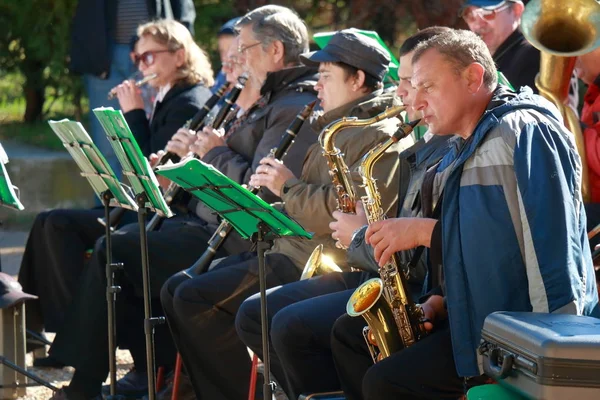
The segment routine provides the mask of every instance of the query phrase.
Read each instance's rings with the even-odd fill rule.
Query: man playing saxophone
[[[440,218],[399,218],[370,224],[365,240],[373,246],[379,265],[383,265],[394,252],[422,246],[429,247],[429,291],[422,304],[431,334],[407,349],[394,354],[371,367],[362,382],[364,399],[412,398],[425,399],[452,399],[463,395],[464,378],[481,375],[477,351],[484,317],[495,311],[557,312],[598,316],[598,297],[585,229],[586,225],[581,192],[581,163],[571,134],[565,128],[556,107],[528,89],[515,93],[497,83],[495,63],[483,41],[471,32],[454,30],[439,35],[418,46],[413,57],[412,85],[416,90],[413,106],[422,113],[431,130],[440,135],[454,134],[460,137],[460,147],[446,156],[426,177],[433,185],[423,185],[422,196],[429,204],[440,204]]]
[[[258,262],[255,255],[249,254],[244,257],[231,256],[221,261],[209,272],[180,284],[170,299],[164,289],[162,299],[172,329],[178,332],[177,344],[196,389],[197,398],[226,399],[242,399],[247,397],[247,378],[250,372],[250,361],[246,347],[237,337],[233,326],[235,314],[243,300],[259,291],[257,272]],[[315,240],[305,241],[284,238],[276,239],[273,249],[266,257],[267,285],[271,287],[297,280],[310,253],[318,243],[325,243],[327,251],[335,251],[334,241],[329,238],[331,214],[336,208],[336,193],[320,146],[316,145],[310,148],[299,176],[271,158],[263,158],[249,182],[251,186],[261,186],[280,196],[285,203],[285,211],[308,230],[315,233]],[[349,115],[365,120],[375,116],[396,104],[393,95],[382,93],[382,80],[388,69],[389,55],[376,42],[350,30],[344,30],[335,35],[324,51],[302,55],[302,61],[310,65],[319,65],[320,77],[315,86],[324,112],[305,125],[300,132],[311,132],[314,137],[329,123]],[[344,153],[344,160],[354,174],[361,156],[376,144],[397,130],[398,119],[388,119],[374,125],[340,130],[334,145]],[[388,151],[376,170],[387,211],[395,212],[398,158],[397,147]],[[251,39],[251,31],[241,18],[240,41],[249,46],[259,41]],[[273,364],[274,375],[283,384],[285,379]]]
[[[301,393],[327,392],[343,389],[349,399],[353,398],[350,383],[339,380],[332,356],[330,337],[334,323],[345,311],[347,302],[356,287],[369,278],[378,276],[378,269],[371,250],[364,246],[364,233],[367,221],[361,201],[356,203],[356,214],[346,214],[339,211],[333,211],[333,219],[329,226],[333,230],[332,237],[348,248],[347,257],[349,263],[362,271],[332,273],[307,280],[286,284],[267,294],[273,348],[270,354],[278,363],[278,371],[274,370],[276,378],[282,383],[289,382],[287,390],[291,399]],[[398,213],[403,216],[415,216],[420,212],[419,191],[425,170],[441,159],[448,149],[447,137],[427,136],[399,154],[398,199],[403,203]],[[417,44],[447,29],[442,27],[433,27],[421,31],[407,39],[400,49],[399,85],[396,93],[407,107],[407,113],[411,119],[419,118],[411,109],[407,97],[410,84],[412,51]],[[255,295],[243,303],[236,317],[236,326],[241,339],[255,351],[261,352],[260,332],[259,299]],[[354,378],[373,364],[365,347],[363,355],[365,359],[352,357],[345,367],[353,371],[359,371]],[[421,266],[420,272],[411,275],[409,290],[420,296],[426,267]],[[365,324],[363,318],[349,318],[350,328],[357,327],[351,332],[363,343],[361,331]],[[360,392],[361,375],[355,380]],[[353,232],[356,239],[352,241]]]

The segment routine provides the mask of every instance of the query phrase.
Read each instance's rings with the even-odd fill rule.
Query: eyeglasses
[[[261,44],[261,42],[258,42],[251,45],[244,47],[240,45],[239,47],[238,45],[238,52],[240,53],[244,53],[251,48],[252,48]]]
[[[491,10],[483,8],[471,7],[467,7],[461,10],[459,16],[463,18],[467,23],[474,22],[479,19],[482,19],[487,21],[491,21],[495,19],[497,13],[498,13],[511,7],[510,2],[505,2],[504,4],[496,8]]]
[[[224,67],[232,68],[234,67],[242,64],[238,58],[231,56],[233,57],[228,57],[227,61],[223,62],[222,65]]]
[[[143,53],[139,55],[135,54],[133,56],[133,60],[136,67],[139,66],[139,62],[143,62],[146,67],[148,67],[154,64],[156,58],[156,54],[168,52],[173,52],[170,50],[151,50]]]

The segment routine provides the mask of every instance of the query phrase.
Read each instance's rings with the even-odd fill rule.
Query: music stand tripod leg
[[[267,312],[266,289],[266,275],[265,252],[271,247],[271,243],[265,238],[271,229],[262,221],[258,223],[256,235],[252,238],[256,241],[258,258],[259,279],[260,297],[261,321],[261,328],[262,340],[264,373],[263,396],[264,400],[269,400],[272,398],[273,384],[271,378],[270,369],[269,341]]]
[[[155,370],[154,335],[154,327],[165,322],[165,317],[152,318],[150,283],[149,262],[147,236],[145,221],[148,212],[146,208],[147,196],[144,192],[135,197],[138,205],[138,221],[140,232],[140,242],[142,261],[143,295],[144,299],[144,312],[145,316],[144,323],[144,330],[146,342],[147,369],[148,381],[148,392],[149,400],[155,400],[156,396]]]
[[[112,228],[108,222],[105,225],[106,266],[105,271],[107,282],[106,292],[108,327],[108,346],[109,358],[110,394],[106,400],[113,400],[121,397],[116,395],[116,318],[115,314],[116,298],[117,294],[121,291],[121,287],[115,284],[114,280],[116,271],[123,268],[123,263],[112,263],[112,236],[111,238]],[[109,190],[102,193],[106,221],[109,221],[110,209],[109,207],[110,201],[114,196]]]

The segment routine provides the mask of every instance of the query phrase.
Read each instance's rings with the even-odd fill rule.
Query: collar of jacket
[[[360,119],[372,117],[382,112],[389,107],[401,105],[400,99],[396,97],[394,93],[390,92],[385,93],[381,90],[377,90],[366,95],[319,116],[313,125],[316,131],[320,131],[330,123],[345,116],[353,116]]]
[[[164,96],[162,100],[160,102],[163,104],[167,102],[172,98],[177,96],[183,92],[187,91],[196,86],[202,86],[202,84],[201,83],[193,84],[175,83]]]
[[[493,55],[493,58],[496,63],[510,50],[514,47],[523,43],[524,42],[528,43],[524,37],[522,33],[518,27],[497,49]]]
[[[267,77],[261,89],[260,94],[264,96],[269,93],[276,93],[284,89],[291,84],[295,87],[306,87],[306,89],[314,90],[313,88],[317,81],[317,72],[314,67],[295,66],[267,73]]]
[[[434,135],[427,143],[423,138],[409,148],[400,153],[400,157],[406,160],[417,167],[424,165],[428,168],[436,163],[447,153],[449,148],[458,140],[459,136],[449,135]],[[437,152],[442,156],[433,156],[431,155]]]

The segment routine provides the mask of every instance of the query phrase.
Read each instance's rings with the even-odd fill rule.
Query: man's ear
[[[462,76],[465,80],[467,84],[467,89],[470,94],[474,94],[478,92],[483,85],[484,80],[485,68],[480,64],[475,62],[471,64],[462,72]]]
[[[364,71],[360,70],[359,69],[353,78],[352,87],[353,92],[354,91],[358,91],[362,89],[364,85],[365,81],[365,75]]]
[[[285,48],[282,42],[278,40],[276,40],[271,43],[271,49],[269,50],[274,58],[274,62],[277,63],[282,62],[280,63],[286,64],[284,63],[285,53]]]
[[[520,2],[511,2],[510,5],[512,7],[511,10],[514,15],[516,20],[520,20],[525,8],[524,4]]]

